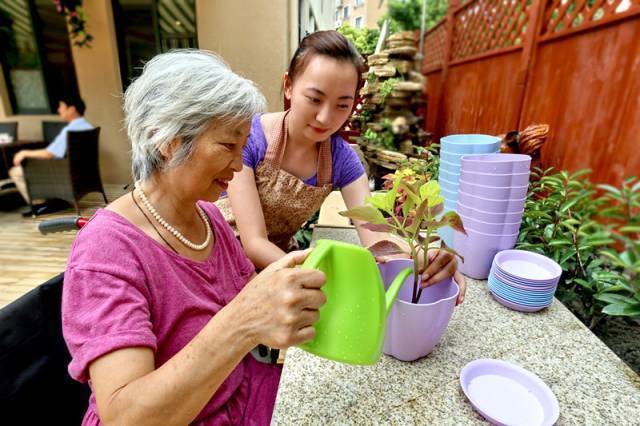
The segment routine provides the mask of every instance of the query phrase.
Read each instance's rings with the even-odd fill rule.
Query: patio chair
[[[5,133],[9,134],[13,139],[13,140],[17,140],[17,136],[18,122],[4,122],[0,123],[0,134]]]
[[[67,368],[71,358],[62,335],[61,312],[61,304],[63,281],[63,274],[59,274],[0,310],[0,411],[2,419],[9,422],[17,421],[21,424],[60,424],[67,425],[80,424],[88,406],[90,391],[89,386],[75,381],[68,375]]]
[[[48,160],[38,159],[25,159],[22,164],[32,211],[35,216],[34,199],[61,199],[73,204],[78,215],[80,215],[79,200],[88,193],[95,192],[100,192],[103,196],[106,205],[108,201],[101,180],[99,168],[99,161],[98,140],[100,128],[83,131],[69,131],[67,151],[65,158]]]
[[[42,132],[44,140],[49,145],[67,124],[68,123],[61,121],[42,121]]]

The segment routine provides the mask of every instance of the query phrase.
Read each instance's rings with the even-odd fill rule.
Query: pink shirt
[[[100,209],[79,233],[73,244],[64,280],[62,308],[63,333],[72,357],[68,372],[75,379],[82,382],[88,381],[88,365],[100,356],[121,348],[134,347],[147,347],[154,351],[156,367],[162,365],[184,347],[220,309],[230,302],[244,286],[254,271],[254,267],[242,250],[240,244],[216,207],[210,203],[200,203],[210,219],[216,237],[214,249],[207,261],[195,261],[182,257],[155,241],[125,219],[112,211]],[[281,370],[278,366],[258,363],[249,353],[232,372],[197,417],[194,423],[204,425],[227,424],[268,424],[271,417]],[[83,423],[87,425],[100,425],[93,393]]]

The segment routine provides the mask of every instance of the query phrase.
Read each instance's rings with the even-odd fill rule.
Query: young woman
[[[347,208],[364,204],[369,194],[368,179],[356,154],[337,133],[350,116],[361,81],[364,61],[351,43],[336,31],[319,31],[304,38],[294,55],[284,78],[284,92],[291,105],[287,111],[253,116],[248,140],[243,152],[244,166],[231,182],[228,191],[231,209],[226,209],[226,218],[236,225],[245,251],[257,268],[263,268],[280,258],[295,247],[293,236],[302,224],[318,209],[331,190],[340,189]],[[457,260],[445,250],[432,250],[430,266],[423,274],[423,285],[430,285],[454,274],[457,267]],[[355,221],[361,244],[367,246],[390,236],[368,230]],[[463,276],[455,274],[461,288],[459,302],[463,300],[465,287]]]

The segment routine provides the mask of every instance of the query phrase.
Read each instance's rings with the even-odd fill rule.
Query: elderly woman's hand
[[[303,263],[310,250],[290,253],[270,265],[251,280],[237,297],[238,301],[244,304],[249,326],[256,343],[260,343],[275,348],[284,348],[302,343],[312,339],[315,335],[314,323],[319,319],[319,308],[326,302],[326,298],[321,289],[326,279],[323,273],[317,270],[294,268]]]

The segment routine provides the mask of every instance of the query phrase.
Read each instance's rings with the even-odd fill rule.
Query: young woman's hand
[[[456,256],[449,252],[444,250],[434,248],[428,250],[428,266],[425,271],[422,252],[418,255],[421,274],[421,286],[424,288],[434,284],[452,276],[458,285],[460,290],[456,303],[458,305],[463,302],[466,291],[466,284],[464,276],[457,270],[458,263]],[[407,259],[411,257],[407,254],[395,254],[397,255],[376,256],[376,262],[383,263],[396,259]]]
[[[313,339],[315,332],[313,325],[319,318],[319,309],[327,300],[321,289],[326,279],[323,273],[316,270],[295,268],[303,262],[311,250],[290,253],[273,263],[253,278],[237,296],[236,301],[243,304],[246,323],[256,342],[275,348],[286,348]]]

